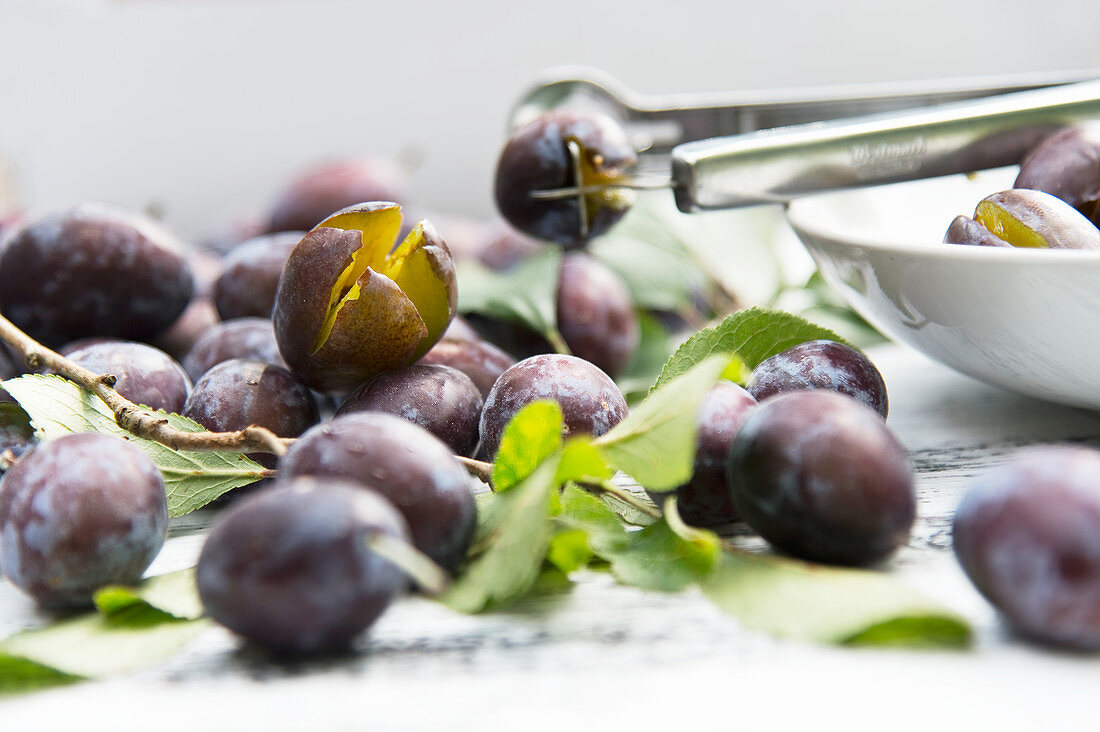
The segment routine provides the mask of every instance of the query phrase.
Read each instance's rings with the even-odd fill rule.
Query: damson
[[[1100,650],[1100,453],[1083,447],[1053,446],[1028,449],[1011,462],[993,469],[976,479],[959,505],[954,522],[953,541],[956,557],[975,586],[1021,633],[1044,642],[1088,650]]]
[[[446,443],[454,453],[468,457],[473,455],[479,443],[478,425],[483,402],[481,393],[471,379],[459,370],[447,366],[417,364],[384,373],[363,384],[348,396],[337,411],[337,415],[371,411],[392,414],[422,427]]]
[[[224,320],[247,317],[270,318],[272,313],[279,279],[287,258],[305,232],[282,232],[256,238],[243,243],[228,254],[221,263],[220,272],[213,284],[213,297],[219,316]]]
[[[440,365],[449,366],[466,374],[477,387],[484,399],[499,376],[516,363],[515,359],[495,346],[485,341],[459,340],[445,337],[423,356],[417,363],[427,365]]]
[[[782,551],[809,560],[845,564],[866,564],[886,557],[906,541],[916,514],[911,465],[905,449],[872,409],[848,397],[828,391],[805,391],[782,394],[760,404],[744,423],[731,444],[726,475],[734,501],[744,520],[770,543]]]
[[[525,359],[503,373],[490,391],[482,411],[480,429],[483,451],[491,457],[496,455],[505,426],[522,408],[534,401],[548,399],[558,402],[562,410],[565,433],[599,436],[607,432],[627,416],[628,410],[625,399],[615,383],[600,369],[587,361],[573,356],[546,354]]]
[[[198,380],[181,413],[211,431],[236,431],[252,425],[264,427],[281,437],[297,437],[318,422],[318,408],[310,390],[285,369],[258,361],[231,359],[214,366]],[[263,463],[274,462],[271,455],[256,456]]]
[[[834,341],[816,340],[797,345],[760,363],[753,371],[747,385],[748,392],[759,402],[782,392],[802,390],[825,390],[834,391],[859,400],[876,411],[885,419],[888,413],[888,400],[885,382],[874,364],[859,351]]]
[[[25,221],[5,237],[5,246],[0,256],[0,309],[13,323],[44,344],[53,348],[80,337],[108,336],[132,340],[149,340],[168,327],[189,303],[193,288],[192,273],[177,240],[149,218],[100,204],[85,204],[68,209],[56,210]]]
[[[33,447],[8,470],[0,484],[0,564],[10,580],[45,607],[88,606],[96,589],[108,584],[135,584],[165,542],[168,518],[165,491],[160,473],[148,455],[121,438],[98,434],[73,434],[57,438]]]
[[[209,369],[224,361],[236,358],[254,360],[285,367],[285,363],[279,353],[271,321],[260,318],[242,318],[217,323],[204,331],[184,358],[182,364],[192,381],[197,381]]]
[[[272,206],[268,228],[268,232],[297,231],[308,231],[334,212],[362,202],[377,201],[405,201],[405,183],[403,174],[395,165],[386,160],[362,158],[336,161],[320,165],[306,172],[291,182]]]
[[[974,220],[986,228],[994,235],[1015,247],[1063,249],[1100,249],[1100,230],[1076,209],[1061,199],[1039,190],[1023,189],[1012,189],[992,194],[981,200],[975,208]]]
[[[503,222],[497,222],[492,232],[487,238],[488,240],[478,254],[477,258],[480,262],[494,271],[503,272],[509,271],[525,260],[542,250],[542,245],[537,241],[517,231]]]
[[[572,353],[593,363],[612,377],[622,373],[632,360],[640,340],[640,329],[629,292],[620,277],[599,261],[582,251],[565,255],[562,260],[557,298],[557,322],[559,331]]]
[[[183,359],[192,349],[205,332],[220,321],[214,302],[209,297],[195,297],[173,323],[155,339],[154,345],[177,359]]]
[[[1065,128],[1047,138],[1029,152],[1021,162],[1020,171],[1012,187],[1040,190],[1057,197],[1075,208],[1095,224],[1100,224],[1100,125],[1099,121],[1090,121]]]
[[[740,386],[728,381],[720,381],[707,394],[700,405],[697,420],[697,442],[692,477],[687,483],[675,490],[678,511],[682,519],[690,525],[706,527],[729,523],[737,520],[739,516],[728,487],[726,472],[727,459],[732,441],[740,428],[757,404],[756,400]],[[650,498],[660,506],[667,494],[650,493]]]
[[[372,537],[382,534],[407,541],[406,522],[387,500],[355,483],[332,479],[296,478],[283,486],[249,496],[225,512],[213,526],[201,552],[195,574],[199,595],[210,618],[249,640],[281,653],[310,654],[343,650],[382,614],[407,583],[401,570],[369,548]]]
[[[137,404],[177,414],[182,409],[191,389],[191,381],[182,367],[166,353],[146,344],[122,341],[104,341],[85,345],[65,354],[73,362],[99,375],[110,374],[116,378],[114,388],[123,396]]]
[[[591,238],[604,232],[620,219],[635,201],[633,191],[620,186],[638,158],[624,130],[612,119],[604,115],[573,110],[558,110],[544,114],[517,130],[508,140],[499,158],[495,176],[495,197],[499,211],[510,224],[526,234],[571,248],[581,247]],[[547,200],[536,197],[539,192],[583,187],[588,191]],[[576,163],[570,149],[572,145],[577,155]]]
[[[280,480],[306,475],[338,477],[354,480],[377,491],[393,502],[408,523],[414,545],[446,569],[454,570],[463,559],[473,538],[477,514],[467,472],[443,442],[419,426],[385,413],[357,413],[343,415],[313,428],[299,438],[279,461]]]
[[[349,391],[380,373],[414,363],[440,339],[456,313],[457,289],[453,265],[447,246],[431,224],[421,220],[395,248],[394,243],[401,228],[401,207],[389,202],[371,202],[341,210],[329,216],[303,238],[289,255],[280,280],[272,319],[280,352],[291,370],[313,388],[323,391]]]

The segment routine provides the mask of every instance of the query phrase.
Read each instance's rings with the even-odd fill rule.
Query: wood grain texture
[[[887,346],[870,351],[888,383],[891,400],[889,423],[912,454],[918,474],[918,521],[909,543],[885,568],[966,616],[976,628],[976,645],[968,652],[915,652],[844,649],[781,641],[744,630],[695,591],[670,596],[617,586],[606,573],[584,573],[570,593],[533,596],[507,611],[469,618],[417,597],[403,599],[385,615],[353,655],[289,665],[240,644],[219,628],[210,631],[168,663],[135,675],[0,701],[1,728],[20,729],[19,723],[109,720],[123,709],[127,718],[149,714],[152,729],[521,729],[591,729],[606,723],[645,729],[689,724],[764,725],[775,728],[895,728],[1096,729],[1095,686],[1100,660],[1027,645],[1006,630],[959,570],[950,551],[950,518],[971,477],[1029,444],[1067,442],[1100,445],[1100,414],[1041,402],[976,383],[901,347]],[[157,573],[185,566],[196,560],[210,512],[175,520],[167,546],[150,571]],[[0,582],[0,636],[48,621],[6,582]],[[742,531],[737,541],[754,547],[761,543]]]

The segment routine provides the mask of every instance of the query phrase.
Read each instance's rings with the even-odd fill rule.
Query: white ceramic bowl
[[[943,234],[957,214],[973,215],[976,203],[986,195],[1011,187],[1016,169],[1001,169],[970,177],[956,176],[817,195],[791,203],[787,218],[811,254],[829,285],[844,296],[855,310],[891,339],[910,345],[938,361],[988,383],[1047,400],[1100,410],[1100,251],[1014,249],[942,244]]]

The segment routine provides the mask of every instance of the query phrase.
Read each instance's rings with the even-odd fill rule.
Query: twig
[[[462,456],[455,455],[455,459],[462,463],[470,474],[491,486],[493,467],[492,463],[482,461]]]
[[[172,427],[164,416],[143,408],[119,394],[114,388],[115,377],[108,374],[96,374],[38,343],[4,317],[0,315],[0,339],[22,355],[28,368],[34,371],[45,369],[70,380],[99,397],[111,410],[118,425],[136,436],[152,440],[173,449],[199,451],[223,451],[268,453],[281,456],[293,440],[281,438],[265,428],[254,425],[235,432],[187,432]]]
[[[583,483],[584,487],[589,490],[605,493],[636,510],[652,518],[659,519],[662,515],[661,511],[640,500],[631,493],[615,485],[609,481],[604,481],[597,483]]]

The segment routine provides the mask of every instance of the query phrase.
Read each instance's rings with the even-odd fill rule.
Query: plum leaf
[[[748,628],[783,637],[834,644],[957,647],[968,645],[972,632],[964,619],[885,574],[868,570],[821,566],[782,557],[757,555],[728,550],[723,552],[714,570],[702,583],[703,592],[724,611],[736,617]]]
[[[197,611],[193,575],[191,569],[149,579],[139,588],[105,590],[97,599],[97,609],[44,627],[20,632],[0,641],[0,693],[26,691],[136,670],[167,658],[181,649],[210,624]]]
[[[724,354],[738,357],[748,372],[766,359],[803,342],[822,339],[848,344],[836,333],[789,313],[754,307],[729,315],[719,325],[703,329],[683,343],[669,359],[653,387],[655,391],[673,379],[681,375],[711,355]]]
[[[647,399],[633,409],[628,417],[594,442],[611,466],[626,473],[650,490],[670,490],[686,482],[691,476],[694,462],[698,407],[705,395],[729,365],[730,357],[719,354],[705,359],[650,394]]]
[[[3,382],[3,386],[30,416],[31,424],[41,436],[46,439],[72,433],[104,433],[124,438],[148,454],[161,472],[165,485],[170,516],[181,516],[198,509],[229,491],[272,476],[272,472],[238,452],[207,452],[176,450],[154,441],[135,436],[118,425],[109,407],[98,397],[74,383],[56,375],[26,375]],[[205,431],[202,426],[184,416],[159,412],[177,430],[193,432]]]

